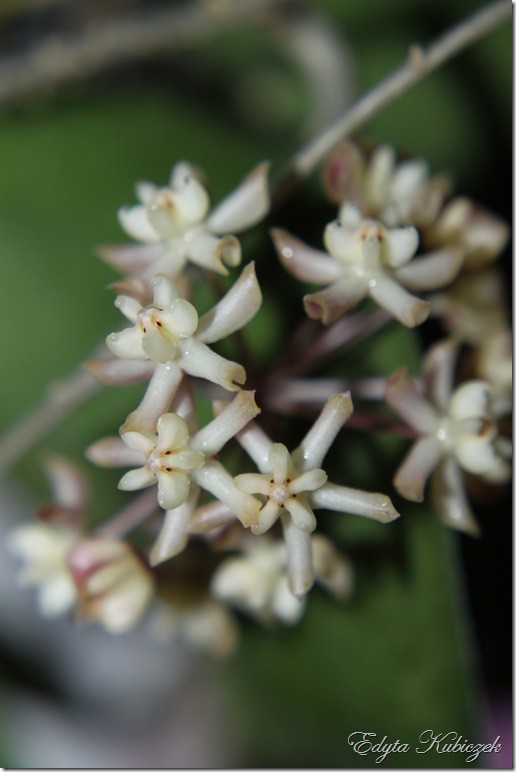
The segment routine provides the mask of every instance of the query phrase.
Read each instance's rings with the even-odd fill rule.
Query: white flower
[[[493,483],[505,482],[510,476],[510,465],[507,459],[510,452],[510,443],[499,435],[496,418],[491,401],[492,387],[485,381],[475,380],[464,383],[452,391],[452,382],[457,346],[453,341],[435,345],[429,352],[424,365],[430,401],[426,401],[404,367],[393,374],[387,384],[386,401],[421,437],[414,445],[396,475],[393,483],[402,496],[414,501],[422,501],[425,483],[433,471],[433,495],[439,514],[444,521],[455,528],[474,534],[479,531],[465,496],[459,468]]]
[[[273,235],[279,257],[285,268],[300,280],[315,283],[330,284],[325,290],[305,296],[304,301],[306,313],[312,318],[321,319],[324,324],[329,324],[369,296],[406,326],[413,327],[422,323],[430,313],[430,303],[413,296],[402,285],[415,290],[427,290],[442,286],[452,280],[460,269],[461,259],[459,251],[442,250],[413,260],[420,241],[415,227],[402,227],[388,228],[377,221],[363,218],[359,210],[351,204],[344,204],[339,211],[339,219],[327,226],[323,235],[327,253],[312,249],[283,230],[274,229]]]
[[[213,576],[211,586],[214,595],[221,600],[249,613],[260,621],[267,623],[275,619],[285,624],[294,624],[299,620],[305,608],[304,598],[297,599],[289,589],[287,573],[287,551],[284,543],[266,538],[247,540],[244,545],[244,550],[241,556],[228,558],[219,566]],[[317,535],[312,538],[312,547],[315,579],[339,599],[348,599],[352,589],[352,571],[349,562],[340,555],[330,541],[323,536]]]
[[[67,557],[80,538],[76,530],[69,530],[43,523],[35,523],[13,529],[7,536],[6,545],[10,552],[22,561],[23,566],[18,576],[20,586],[37,588],[37,600],[40,613],[47,617],[56,617],[64,615],[74,606],[77,596],[75,585],[67,566]]]
[[[121,440],[112,437],[96,443],[88,449],[87,456],[96,463],[105,466],[123,466],[135,464],[139,467],[130,471],[120,479],[119,487],[130,492],[158,483],[158,503],[167,512],[163,528],[150,554],[153,566],[179,553],[187,545],[189,525],[197,504],[200,488],[208,491],[220,501],[224,502],[245,526],[255,525],[259,504],[255,499],[235,487],[232,477],[215,457],[229,440],[239,432],[260,411],[254,400],[254,392],[241,391],[223,412],[191,437],[187,421],[178,414],[170,413],[162,415],[157,422],[157,435],[149,435],[133,431],[121,433]]]
[[[263,504],[255,525],[251,524],[251,530],[258,534],[265,533],[280,516],[287,548],[288,562],[289,588],[297,598],[303,597],[313,583],[313,562],[310,535],[317,525],[313,510],[319,508],[348,512],[386,522],[393,521],[398,515],[387,495],[367,493],[327,482],[327,476],[320,466],[338,432],[352,412],[352,403],[349,393],[336,395],[329,400],[311,429],[293,453],[289,454],[284,445],[274,443],[252,422],[236,437],[258,467],[259,474],[245,474],[235,477],[235,485],[245,492],[257,494]]]
[[[220,603],[208,597],[179,598],[177,602],[167,596],[166,600],[156,603],[154,611],[150,621],[151,632],[155,640],[161,643],[167,643],[177,640],[184,642],[187,646],[202,650],[218,658],[225,658],[231,655],[236,649],[239,638],[239,630],[234,616]]]
[[[135,626],[147,608],[154,594],[154,583],[152,575],[127,542],[114,539],[91,538],[81,542],[68,556],[68,565],[76,585],[79,598],[79,614],[84,617],[95,620],[111,633],[116,634],[125,633]]]
[[[187,162],[179,162],[172,170],[168,187],[160,188],[148,181],[135,186],[139,204],[118,210],[119,221],[127,234],[143,244],[136,246],[104,247],[100,254],[116,267],[148,284],[151,277],[161,272],[170,278],[176,278],[188,261],[222,274],[228,274],[224,265],[237,266],[241,259],[240,245],[235,236],[221,234],[238,233],[258,223],[268,212],[270,204],[267,182],[268,164],[261,164],[228,196],[210,212],[209,196],[196,170]]]
[[[246,379],[245,369],[239,364],[228,360],[213,351],[208,345],[231,334],[245,325],[258,311],[262,298],[252,263],[243,270],[236,283],[216,305],[199,319],[193,305],[181,297],[175,284],[163,275],[153,278],[154,296],[153,304],[144,308],[136,299],[126,296],[117,297],[116,304],[134,326],[110,335],[106,339],[107,347],[120,359],[118,383],[130,382],[141,377],[141,373],[135,378],[133,371],[127,368],[126,360],[134,360],[137,365],[146,360],[154,362],[154,371],[146,393],[139,408],[129,416],[121,431],[135,430],[150,433],[155,431],[157,417],[168,411],[184,373],[211,381],[230,391],[237,391]],[[116,382],[116,362],[101,359],[89,366],[95,375],[106,382]]]

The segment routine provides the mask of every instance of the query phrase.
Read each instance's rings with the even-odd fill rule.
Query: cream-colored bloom
[[[509,461],[510,443],[499,434],[496,415],[492,401],[492,387],[486,381],[474,380],[463,383],[453,391],[452,386],[457,347],[452,341],[434,346],[429,352],[425,361],[425,369],[429,399],[423,396],[405,368],[394,373],[389,380],[386,395],[387,402],[421,437],[414,445],[395,476],[394,484],[400,494],[411,500],[422,501],[425,483],[433,472],[433,495],[440,517],[451,526],[472,533],[478,533],[478,528],[465,496],[459,468],[492,483],[500,483],[508,480],[511,470]]]
[[[364,218],[358,208],[351,204],[343,204],[340,210],[338,220],[327,225],[324,234],[325,253],[311,248],[284,231],[276,229],[273,234],[278,254],[285,268],[300,280],[329,285],[322,291],[304,297],[305,310],[311,318],[321,319],[324,324],[329,324],[369,296],[406,326],[413,327],[422,323],[430,313],[430,303],[409,293],[405,287],[415,290],[434,289],[450,282],[458,272],[461,260],[459,251],[440,251],[414,259],[419,243],[418,231],[413,227],[397,227],[389,228],[378,221]]]
[[[114,634],[122,634],[133,628],[139,621],[149,605],[154,595],[154,582],[150,572],[136,554],[128,543],[115,539],[90,538],[83,541],[68,556],[68,566],[76,586],[79,599],[79,614],[85,618],[93,619],[110,632]]]
[[[210,200],[199,173],[189,164],[183,161],[173,167],[168,186],[161,188],[149,182],[140,183],[135,187],[139,202],[136,206],[121,208],[118,214],[120,223],[127,234],[141,244],[102,248],[101,255],[117,268],[137,279],[145,290],[154,275],[161,273],[172,279],[177,278],[188,261],[221,274],[228,273],[225,265],[238,266],[242,257],[238,238],[227,233],[238,233],[255,225],[267,214],[270,204],[267,180],[268,164],[261,164],[243,180],[238,187],[210,212]]]
[[[315,509],[321,508],[352,513],[388,523],[399,516],[388,497],[381,494],[372,494],[327,482],[327,474],[320,468],[323,460],[340,429],[352,412],[352,403],[349,393],[332,396],[309,432],[291,455],[281,443],[274,444],[253,421],[236,437],[258,467],[259,473],[243,474],[235,477],[235,485],[247,493],[255,494],[261,502],[261,508],[255,524],[251,524],[251,530],[258,535],[270,529],[280,517],[287,549],[289,587],[297,598],[303,597],[312,585],[314,579],[311,534],[316,526]]]

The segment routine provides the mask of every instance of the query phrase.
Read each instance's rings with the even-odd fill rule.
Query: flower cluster
[[[242,247],[236,235],[258,224],[270,210],[266,163],[260,165],[213,210],[201,173],[185,161],[175,165],[165,187],[146,182],[136,185],[137,205],[119,210],[119,223],[136,244],[103,247],[100,254],[124,275],[111,286],[118,292],[114,303],[130,324],[107,335],[105,352],[84,365],[102,385],[147,383],[140,404],[127,416],[120,416],[119,435],[102,438],[87,448],[85,457],[97,466],[123,469],[118,486],[132,501],[92,530],[87,527],[87,485],[72,463],[54,457],[48,468],[55,501],[38,512],[38,522],[12,530],[8,547],[21,562],[20,583],[37,588],[40,611],[49,617],[74,612],[77,619],[92,619],[112,633],[125,633],[147,615],[149,631],[163,640],[175,635],[221,656],[232,651],[238,638],[235,612],[245,612],[264,624],[298,622],[314,582],[342,601],[352,597],[353,566],[324,531],[324,511],[340,512],[387,524],[400,517],[387,493],[346,487],[347,459],[338,457],[334,445],[346,421],[366,430],[375,428],[375,412],[364,410],[363,400],[384,400],[418,438],[392,482],[399,495],[415,501],[423,500],[426,481],[432,474],[431,493],[437,513],[450,526],[473,534],[479,530],[465,493],[462,471],[496,485],[508,479],[510,445],[498,426],[507,409],[510,390],[508,321],[499,307],[500,284],[493,261],[508,239],[506,225],[465,198],[451,198],[449,182],[443,177],[431,177],[423,160],[397,161],[393,149],[382,145],[368,151],[346,142],[329,158],[324,171],[324,192],[339,211],[323,232],[324,250],[316,249],[277,226],[271,234],[281,264],[297,279],[321,287],[303,297],[308,321],[300,326],[278,362],[262,373],[250,356],[244,330],[261,308],[262,293],[253,262],[246,263],[239,276],[209,311],[196,307],[194,289],[210,272],[225,276],[242,262]],[[410,377],[406,368],[353,382],[314,372],[326,361],[393,320],[413,329],[433,314],[451,336],[427,352],[422,379]],[[475,349],[475,368],[470,379],[454,386],[455,363],[463,341]],[[315,418],[302,440],[277,415]],[[218,343],[237,338],[235,362],[222,354]],[[353,310],[368,297],[383,309],[378,312]],[[338,479],[330,482],[326,468],[333,469],[338,458]],[[129,539],[139,526],[137,548]]]

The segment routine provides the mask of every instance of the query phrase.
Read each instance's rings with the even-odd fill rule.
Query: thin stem
[[[295,153],[277,179],[274,190],[274,199],[280,199],[299,180],[309,175],[337,144],[398,97],[446,61],[480,38],[511,18],[512,6],[510,0],[497,0],[451,28],[426,49],[421,46],[414,46],[410,49],[407,61],[366,94],[337,120],[310,140]]]
[[[155,486],[141,494],[122,509],[114,516],[95,530],[96,535],[103,538],[124,538],[126,534],[146,520],[159,510],[157,499]]]
[[[37,443],[78,408],[100,391],[103,387],[92,375],[80,367],[64,379],[51,384],[41,402],[31,411],[5,435],[0,442],[0,474],[4,474]]]
[[[179,5],[170,4],[136,13],[119,15],[101,24],[95,23],[74,36],[49,35],[39,44],[26,53],[7,56],[0,60],[0,103],[16,99],[72,81],[90,77],[110,67],[148,58],[160,53],[172,53],[210,38],[224,30],[266,16],[272,7],[280,5],[285,0],[226,0],[222,2],[200,0]]]

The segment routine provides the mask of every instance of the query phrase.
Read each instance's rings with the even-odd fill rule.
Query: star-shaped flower
[[[100,359],[88,364],[90,369],[101,381],[125,383],[148,376],[148,371],[139,369],[141,364],[149,360],[154,365],[149,386],[140,406],[129,416],[122,431],[136,430],[145,433],[154,433],[158,416],[168,411],[184,373],[206,379],[230,391],[237,391],[246,379],[245,370],[240,364],[230,361],[213,351],[208,345],[228,336],[245,325],[258,312],[262,298],[252,263],[245,268],[237,281],[216,306],[199,319],[195,307],[181,296],[176,285],[163,274],[153,278],[154,292],[153,303],[145,308],[136,299],[120,295],[115,302],[124,315],[132,322],[133,326],[108,336],[106,342],[109,349],[121,362],[118,367],[112,360]],[[134,362],[136,369],[128,368],[128,360]]]
[[[140,281],[145,289],[154,275],[161,273],[172,279],[177,278],[188,261],[221,274],[228,274],[224,264],[237,266],[242,258],[238,238],[227,233],[238,233],[255,225],[266,215],[271,205],[267,182],[268,164],[262,163],[241,182],[239,186],[210,212],[210,200],[199,173],[189,164],[183,161],[173,167],[168,186],[160,188],[152,183],[144,182],[135,186],[139,204],[119,210],[119,221],[127,234],[143,244],[102,248],[100,254],[116,267]]]
[[[349,393],[336,395],[329,400],[311,429],[291,455],[284,445],[272,442],[253,421],[236,437],[258,467],[259,474],[245,474],[235,477],[235,485],[244,492],[256,494],[262,504],[255,524],[251,524],[251,530],[258,535],[266,532],[280,517],[286,543],[288,562],[289,586],[294,595],[299,598],[304,596],[313,583],[313,561],[310,535],[316,527],[316,519],[313,510],[321,508],[352,513],[388,523],[399,516],[388,497],[381,494],[372,494],[327,482],[327,476],[320,466],[338,432],[352,412],[352,403]]]
[[[327,226],[324,233],[325,252],[313,249],[283,230],[274,229],[273,236],[278,254],[284,267],[301,281],[329,285],[325,290],[305,296],[304,303],[307,315],[328,325],[369,296],[406,326],[413,327],[422,323],[430,313],[430,302],[413,296],[405,288],[424,290],[434,289],[450,282],[458,272],[461,262],[460,251],[448,250],[433,253],[413,260],[420,241],[415,227],[400,227],[388,228],[378,221],[364,218],[357,207],[345,203],[340,210],[338,219]]]
[[[150,435],[134,431],[122,432],[121,438],[108,438],[94,444],[86,451],[89,459],[100,465],[114,467],[118,466],[137,465],[136,469],[127,472],[119,482],[121,490],[132,491],[158,484],[157,498],[159,505],[167,512],[162,530],[151,552],[151,561],[154,566],[179,553],[187,544],[190,521],[196,507],[200,488],[206,490],[229,507],[245,526],[254,525],[260,505],[258,501],[236,487],[231,476],[215,457],[229,440],[244,428],[248,422],[260,412],[254,400],[254,392],[241,391],[222,413],[191,436],[187,420],[176,413],[162,414],[157,423],[157,435]]]
[[[478,527],[467,501],[461,476],[460,469],[479,476],[488,482],[497,483],[506,481],[510,475],[510,443],[499,434],[496,418],[491,402],[492,388],[487,382],[478,380],[465,382],[453,390],[452,385],[457,346],[452,340],[436,345],[430,350],[425,362],[425,372],[429,400],[425,399],[405,367],[393,374],[388,383],[386,397],[388,403],[421,437],[414,445],[395,476],[394,485],[405,498],[415,501],[422,501],[425,484],[432,473],[432,496],[439,515],[448,525],[472,534],[478,533]]]

